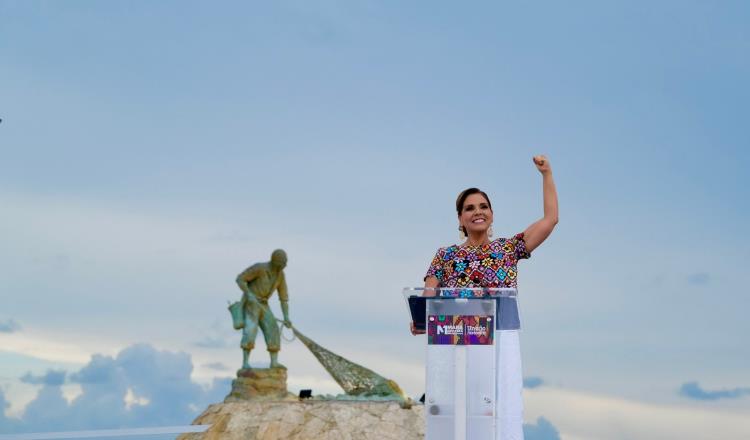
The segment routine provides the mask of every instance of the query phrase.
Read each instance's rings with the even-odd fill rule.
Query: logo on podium
[[[427,321],[427,333],[429,345],[492,345],[494,336],[494,327],[492,317],[488,316],[466,315],[429,315]]]

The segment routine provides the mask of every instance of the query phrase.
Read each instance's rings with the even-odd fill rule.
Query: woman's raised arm
[[[542,175],[543,181],[543,217],[529,226],[524,232],[524,239],[527,251],[531,252],[541,244],[551,233],[558,221],[558,202],[556,190],[549,161],[545,156],[541,155],[533,158],[534,163]]]

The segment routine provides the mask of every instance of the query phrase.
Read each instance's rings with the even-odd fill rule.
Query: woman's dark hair
[[[491,211],[492,209],[491,203],[489,198],[485,192],[477,188],[472,187],[464,190],[458,196],[456,202],[456,209],[459,216],[460,216],[463,209],[463,206],[467,197],[473,194],[480,194],[484,197],[488,204]],[[467,234],[466,228],[462,228],[465,235]]]

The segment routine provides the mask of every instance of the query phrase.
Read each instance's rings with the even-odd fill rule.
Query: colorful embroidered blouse
[[[438,287],[490,287],[501,288],[508,287],[517,288],[517,265],[519,260],[530,258],[530,254],[526,249],[523,233],[519,233],[510,239],[498,238],[483,246],[464,246],[454,245],[444,248],[440,248],[433,259],[425,277],[435,276],[439,282]]]

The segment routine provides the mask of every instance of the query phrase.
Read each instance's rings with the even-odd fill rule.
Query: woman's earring
[[[459,238],[460,240],[464,240],[467,238],[463,228],[460,224],[458,227],[459,233]]]
[[[492,225],[490,225],[487,231],[487,236],[491,238],[493,235],[493,230]]]

